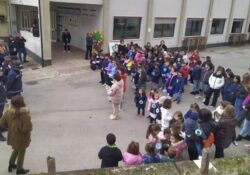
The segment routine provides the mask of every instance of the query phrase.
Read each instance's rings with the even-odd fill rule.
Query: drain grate
[[[27,85],[31,85],[30,86],[38,84],[38,81],[29,81],[24,83]]]

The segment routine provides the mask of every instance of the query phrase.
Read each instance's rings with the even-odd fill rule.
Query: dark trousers
[[[89,59],[90,58],[91,60],[92,54],[92,46],[86,46],[86,50],[85,59]],[[89,57],[88,58],[88,56],[89,56]]]
[[[142,110],[142,114],[144,117],[145,113],[145,108],[142,108],[138,107],[137,110],[137,114],[139,115],[141,110]]]
[[[13,151],[10,158],[9,163],[9,165],[11,165],[15,164],[16,160],[17,162],[17,170],[19,170],[23,169],[24,160],[26,151],[25,149],[21,150],[13,150]]]
[[[186,143],[188,147],[188,151],[189,157],[191,161],[199,159],[198,158],[198,152],[194,141],[188,139],[187,138]]]
[[[220,94],[220,89],[215,89],[209,88],[206,94],[206,96],[204,104],[207,105],[209,104],[210,99],[213,93],[213,99],[211,104],[212,106],[216,106],[217,101]]]
[[[105,73],[102,69],[100,73],[101,79],[101,83],[104,84],[105,82]]]
[[[223,148],[216,146],[215,154],[215,158],[223,158],[224,156],[224,148]]]
[[[112,86],[112,78],[109,77],[108,74],[105,74],[105,84],[109,85],[107,86]]]
[[[70,43],[66,42],[64,42],[64,51],[70,51],[71,50],[70,45]]]
[[[18,50],[18,57],[21,63],[24,63],[22,62],[26,61],[27,53],[26,48],[21,48],[19,49]]]

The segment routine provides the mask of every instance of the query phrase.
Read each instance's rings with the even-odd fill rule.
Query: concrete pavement
[[[121,119],[116,121],[110,121],[109,116],[112,111],[111,103],[108,102],[105,89],[99,83],[99,72],[86,69],[80,69],[78,68],[74,71],[64,73],[59,71],[56,66],[37,70],[28,69],[24,70],[24,95],[27,106],[31,109],[32,120],[34,127],[31,144],[27,151],[25,162],[25,168],[29,168],[32,173],[46,172],[46,160],[47,156],[52,156],[56,158],[57,171],[61,171],[74,170],[88,168],[96,168],[100,167],[100,161],[97,156],[99,149],[106,144],[105,137],[107,133],[112,132],[116,134],[118,147],[125,153],[128,144],[133,140],[140,142],[140,149],[143,154],[146,141],[145,135],[149,121],[145,118],[136,116],[136,109],[133,100],[133,91],[131,87],[131,83],[128,79],[128,88],[125,100],[125,111],[120,113]],[[210,55],[215,65],[220,65],[231,68],[235,72],[242,75],[250,66],[249,56],[250,54],[250,46],[248,46],[234,48],[230,47],[211,48],[200,54],[204,56]],[[11,148],[4,143],[0,143],[0,175],[7,175],[8,160],[11,153]],[[178,106],[174,102],[172,112],[179,110],[186,112],[192,102],[202,103],[189,94],[191,87],[188,85],[183,100]],[[250,152],[244,148],[244,144],[248,141],[241,141],[238,147],[232,145],[225,152],[225,156],[242,155],[249,154]]]

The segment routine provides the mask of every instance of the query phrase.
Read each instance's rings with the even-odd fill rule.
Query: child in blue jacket
[[[140,88],[137,93],[136,92],[135,99],[134,99],[137,109],[137,115],[140,115],[140,111],[142,110],[142,116],[146,115],[145,114],[145,106],[146,108],[147,97],[144,89],[142,88]]]

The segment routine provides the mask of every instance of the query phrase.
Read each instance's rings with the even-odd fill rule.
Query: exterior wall
[[[57,7],[66,7],[90,9],[95,9],[97,13],[96,12],[96,16],[82,16],[84,15],[79,16],[66,14],[59,14],[62,18],[62,31],[66,28],[70,31],[72,39],[70,44],[78,48],[83,49],[85,50],[86,46],[86,42],[85,39],[87,32],[92,32],[96,30],[102,31],[102,10],[101,6],[93,5],[76,5],[72,4],[68,5],[58,3],[60,4],[53,4],[52,9]],[[76,26],[71,26],[69,20],[72,19],[75,21]]]
[[[0,23],[0,37],[8,37],[9,33],[9,27],[8,22],[3,22],[5,23]],[[5,15],[5,16],[7,19],[8,21],[8,16],[7,5],[6,1],[0,1],[0,13],[1,15]]]
[[[186,28],[187,19],[190,18],[203,18],[203,23],[202,27],[201,36],[203,36],[205,35],[205,31],[207,20],[208,10],[209,4],[209,0],[187,0],[186,15],[186,17],[184,23],[185,28]],[[185,29],[184,32],[182,37],[185,37]]]
[[[39,4],[38,0],[10,0],[11,5],[12,4],[21,5],[30,6],[34,6],[38,7],[39,5]]]
[[[103,4],[103,0],[49,0],[52,2],[68,3],[72,3],[85,4],[89,4],[102,5]]]
[[[182,0],[154,0],[153,15],[153,20],[151,28],[152,30],[152,45],[159,44],[161,40],[164,40],[168,47],[176,47],[178,43],[178,31],[179,27],[181,6]],[[154,32],[155,18],[159,18],[157,17],[166,18],[176,18],[176,22],[175,27],[174,37],[156,38],[153,37]],[[163,7],[165,8],[162,8]]]
[[[33,37],[33,34],[31,32],[25,31],[20,31],[21,35],[27,40],[25,44],[26,48],[33,53],[40,57],[41,57],[41,39],[37,37]]]
[[[138,39],[133,39],[125,40],[125,42],[127,42],[134,41],[132,42],[137,43],[140,45],[144,45],[145,39],[146,22],[147,12],[147,0],[145,3],[145,0],[120,0],[110,0],[109,19],[109,25],[107,26],[110,26],[109,33],[107,37],[103,36],[106,38],[111,42],[120,42],[116,40],[113,40],[113,26],[114,18],[115,16],[126,17],[141,17],[140,36],[140,38]]]
[[[215,0],[213,6],[212,15],[210,19],[208,20],[210,21],[209,26],[209,31],[207,43],[208,44],[222,43],[226,42],[226,36],[227,28],[229,25],[229,18],[230,10],[232,2],[232,0]],[[223,34],[215,34],[211,35],[211,30],[212,22],[214,18],[221,18],[226,19],[224,27],[224,31]],[[221,7],[223,7],[223,10],[221,10]]]

